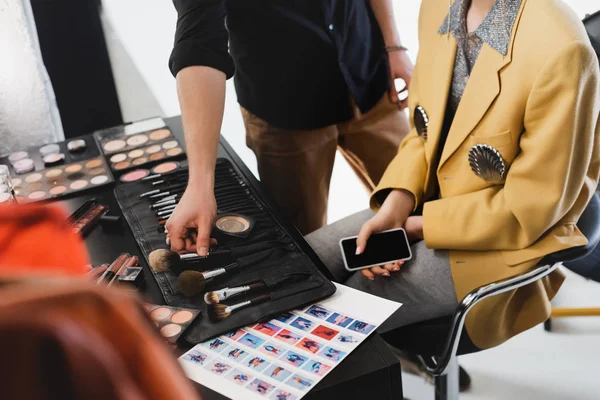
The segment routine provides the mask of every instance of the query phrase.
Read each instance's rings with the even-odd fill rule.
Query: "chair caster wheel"
[[[552,330],[552,321],[550,318],[544,322],[544,330],[547,332],[551,332]]]

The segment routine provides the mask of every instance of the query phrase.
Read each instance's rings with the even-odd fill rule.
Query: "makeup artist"
[[[256,154],[262,184],[282,210],[304,234],[325,225],[330,180],[337,146],[370,191],[375,187],[409,129],[404,107],[391,80],[401,78],[409,85],[413,67],[396,30],[391,0],[324,0],[318,1],[266,0],[174,0],[178,15],[175,43],[169,63],[172,73],[176,76],[189,162],[190,177],[188,188],[167,224],[173,250],[197,251],[201,256],[207,253],[209,237],[216,209],[213,193],[214,171],[220,129],[224,110],[225,80],[235,74],[235,86],[245,125],[248,145]],[[198,239],[187,234],[190,228],[198,229]]]
[[[600,172],[600,90],[598,61],[581,22],[567,5],[557,0],[456,0],[449,11],[447,0],[431,0],[422,2],[419,24],[419,53],[411,86],[410,108],[415,127],[407,136],[371,198],[371,205],[378,212],[365,211],[308,235],[307,240],[336,277],[349,286],[405,304],[382,326],[383,332],[412,323],[452,314],[461,299],[474,288],[527,271],[547,254],[588,243],[575,225],[596,189]],[[551,301],[565,278],[559,269],[544,279],[523,288],[482,301],[469,313],[465,325],[472,342],[481,349],[492,347],[548,319]],[[404,226],[415,242],[412,246],[413,259],[405,264],[384,265],[349,275],[343,267],[338,240],[360,232],[357,247],[365,251],[370,234]],[[410,214],[422,207],[422,217]]]

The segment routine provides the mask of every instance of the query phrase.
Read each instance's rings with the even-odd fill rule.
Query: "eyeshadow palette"
[[[124,153],[145,146],[149,147],[160,142],[169,141],[175,141],[175,148],[178,145],[173,134],[168,128],[162,118],[153,118],[114,127],[95,132],[94,135],[103,153],[107,156],[118,153]]]
[[[184,151],[176,140],[172,139],[165,141],[149,145],[125,152],[121,152],[114,154],[108,158],[112,170],[118,173],[134,168],[138,168],[141,166],[162,161],[165,159],[173,158],[183,156]]]
[[[13,177],[12,182],[18,202],[30,202],[53,199],[97,187],[109,184],[114,181],[109,169],[102,157],[97,157],[86,161],[76,162],[71,164],[53,167],[44,170],[32,172],[25,175],[18,175]]]
[[[200,311],[198,310],[157,305],[146,305],[151,319],[158,328],[161,335],[166,340],[171,343],[175,343],[178,339],[200,313]]]

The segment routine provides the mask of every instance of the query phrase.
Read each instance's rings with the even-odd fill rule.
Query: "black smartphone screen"
[[[365,251],[360,255],[356,255],[356,237],[341,240],[341,245],[345,258],[347,267],[352,270],[357,269],[361,269],[370,266],[380,265],[399,260],[409,259],[411,255],[409,244],[404,230],[400,229],[374,234],[369,238]]]

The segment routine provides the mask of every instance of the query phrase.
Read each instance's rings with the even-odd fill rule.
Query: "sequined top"
[[[458,46],[455,61],[453,77],[448,99],[448,112],[455,114],[469,79],[471,73],[484,42],[504,56],[507,53],[513,26],[520,8],[521,0],[497,0],[492,7],[484,20],[474,32],[468,33],[466,23],[466,15],[472,0],[456,0],[438,31],[438,34],[447,34],[449,29],[455,38]]]

